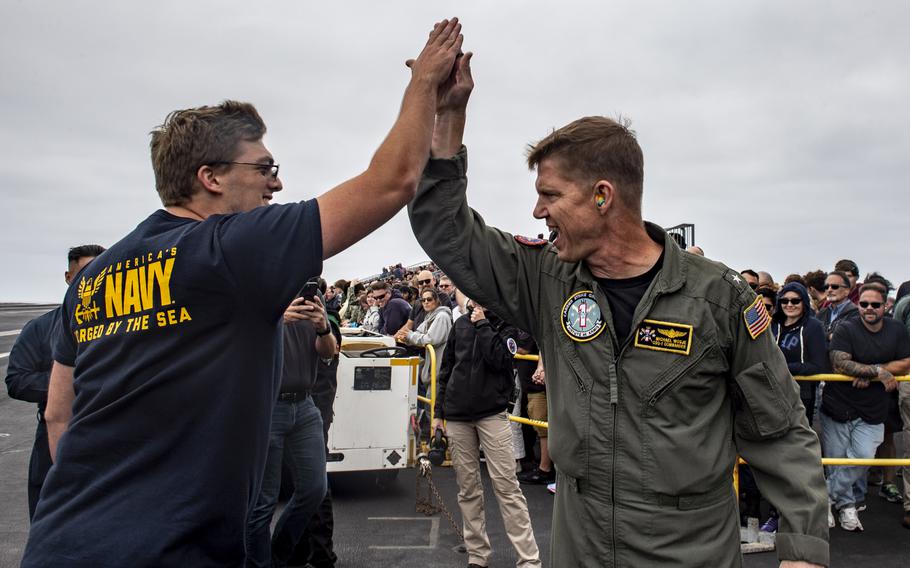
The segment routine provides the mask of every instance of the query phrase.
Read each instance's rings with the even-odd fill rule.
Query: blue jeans
[[[310,519],[325,496],[327,487],[325,446],[321,415],[310,396],[303,400],[293,401],[278,401],[273,411],[268,454],[260,493],[256,504],[248,519],[246,535],[247,567],[284,566]],[[269,539],[269,529],[277,502],[281,483],[283,458],[285,453],[287,447],[294,483],[294,492],[278,521],[273,536]]]
[[[823,446],[825,450],[825,457],[869,459],[874,458],[877,447],[881,444],[884,438],[884,424],[869,424],[858,418],[847,422],[838,422],[822,411],[820,416]],[[827,484],[829,497],[837,509],[855,506],[854,486],[860,478],[864,477],[868,469],[868,466],[828,466]]]

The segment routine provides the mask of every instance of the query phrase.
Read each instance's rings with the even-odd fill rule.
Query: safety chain
[[[417,476],[415,476],[416,492],[416,512],[429,516],[441,512],[446,516],[460,541],[465,540],[461,529],[455,521],[450,511],[446,508],[445,503],[432,479],[432,466],[428,459],[425,455],[421,454],[418,458]],[[427,485],[427,489],[426,498],[421,496],[421,478],[426,479]],[[432,503],[434,495],[436,503]]]

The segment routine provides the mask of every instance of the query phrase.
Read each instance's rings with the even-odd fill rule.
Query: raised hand
[[[434,86],[439,87],[450,78],[457,55],[461,53],[463,38],[461,34],[461,25],[456,17],[449,20],[444,20],[436,24],[430,33],[428,41],[416,59],[407,60],[406,64],[412,71],[412,80],[424,80]]]
[[[469,52],[457,57],[450,76],[439,88],[437,99],[437,113],[440,114],[449,111],[464,111],[471,93],[474,87],[474,82],[471,72],[470,63],[473,53]]]

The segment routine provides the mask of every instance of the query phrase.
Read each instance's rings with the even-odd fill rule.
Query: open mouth
[[[550,227],[550,231],[548,240],[555,246],[557,246],[557,242],[559,238],[559,232],[558,228]]]

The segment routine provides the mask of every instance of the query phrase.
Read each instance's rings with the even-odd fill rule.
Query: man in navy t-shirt
[[[462,42],[458,20],[437,23],[420,55],[408,63],[412,73],[397,120],[365,172],[311,201],[265,207],[282,185],[272,156],[261,140],[267,128],[252,105],[229,101],[217,106],[175,111],[152,133],[151,152],[157,190],[164,205],[83,271],[67,292],[62,309],[62,329],[55,344],[46,415],[51,456],[55,458],[34,517],[22,566],[239,566],[245,559],[243,536],[247,513],[257,495],[267,450],[271,412],[276,398],[282,363],[280,325],[282,313],[303,283],[321,272],[323,259],[337,254],[388,220],[412,197],[429,153],[437,96],[442,94]]]

